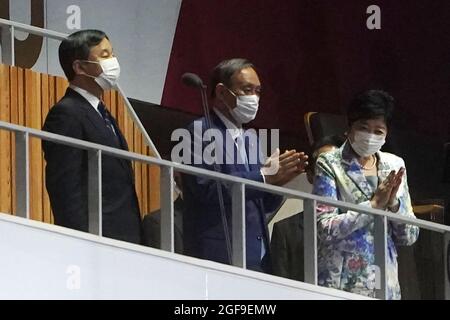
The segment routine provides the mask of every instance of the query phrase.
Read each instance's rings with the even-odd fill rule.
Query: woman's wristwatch
[[[400,207],[400,202],[397,198],[396,201],[394,205],[390,206],[387,207],[388,210],[394,213],[398,212],[398,211]]]

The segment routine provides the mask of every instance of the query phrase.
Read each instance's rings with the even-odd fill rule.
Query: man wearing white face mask
[[[213,71],[211,85],[214,110],[211,113],[211,128],[222,137],[224,143],[229,138],[230,144],[216,145],[225,158],[231,154],[233,161],[222,161],[217,167],[219,172],[256,181],[279,185],[283,185],[304,171],[307,161],[307,156],[294,150],[281,154],[277,153],[270,158],[280,160],[278,172],[269,174],[260,163],[250,161],[259,151],[257,142],[253,144],[245,142],[243,125],[253,121],[258,113],[261,90],[261,83],[253,65],[245,59],[232,59],[221,62]],[[221,211],[215,180],[183,174],[183,191],[185,204],[184,221],[184,248],[186,254],[201,258],[224,263],[228,263],[224,229],[221,218]],[[247,267],[253,270],[270,272],[270,260],[268,254],[269,244],[267,230],[266,215],[271,213],[281,204],[282,198],[252,189],[247,187],[245,200],[246,220]],[[231,190],[224,184],[223,189],[224,209],[229,226],[231,226]],[[192,136],[202,134],[207,128],[205,117],[197,121],[202,132],[196,132],[195,122],[189,128]],[[203,161],[199,166],[214,171],[214,166]],[[202,158],[203,151],[209,142],[201,147],[198,158]],[[193,144],[191,153],[193,157],[196,149]]]
[[[127,143],[116,122],[100,99],[104,91],[114,88],[120,76],[120,65],[113,53],[112,45],[104,32],[96,30],[82,30],[71,35],[60,44],[59,51],[60,64],[70,83],[65,96],[50,110],[42,130],[128,151]],[[46,161],[46,184],[55,220],[55,224],[88,232],[88,155],[86,151],[48,142],[42,142]],[[134,185],[134,175],[130,161],[107,156],[102,156],[102,205],[103,209],[102,234],[107,237],[135,243],[141,243],[141,224],[140,211]]]
[[[356,97],[349,106],[347,116],[350,128],[347,141],[340,149],[323,154],[317,159],[313,193],[322,196],[383,210],[414,218],[408,187],[404,160],[397,156],[380,150],[385,142],[394,106],[394,99],[384,91],[370,90]],[[374,263],[374,216],[351,211],[343,211],[329,206],[318,205],[319,264],[319,285],[336,288],[368,296],[375,297],[376,273],[379,269]],[[398,279],[397,252],[396,246],[413,244],[417,239],[419,231],[418,227],[389,220],[387,237],[388,253],[388,262],[386,266],[388,299],[400,299],[400,288]]]

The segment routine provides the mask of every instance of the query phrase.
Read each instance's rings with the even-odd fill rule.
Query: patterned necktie
[[[117,133],[116,129],[111,120],[109,114],[106,109],[104,104],[100,101],[98,106],[98,110],[100,113],[104,121],[106,126],[113,135],[115,139],[115,140],[120,146],[120,142]]]

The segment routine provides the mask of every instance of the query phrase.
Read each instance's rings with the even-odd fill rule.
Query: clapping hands
[[[397,173],[393,169],[387,177],[378,187],[373,196],[371,200],[372,207],[378,209],[384,209],[388,208],[394,212],[398,211],[398,206],[397,193],[401,184],[405,172],[405,168],[401,168]]]
[[[304,172],[308,164],[308,156],[303,152],[296,152],[296,150],[285,151],[284,153],[280,155],[280,151],[277,147],[277,149],[266,162],[262,169],[262,171],[265,176],[266,183],[281,186],[287,183],[300,174]]]

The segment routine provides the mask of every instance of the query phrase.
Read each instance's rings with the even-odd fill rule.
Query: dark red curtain
[[[199,93],[182,85],[180,78],[183,73],[189,71],[197,73],[206,81],[210,71],[221,60],[233,57],[246,57],[256,64],[263,83],[263,98],[261,102],[261,110],[255,122],[256,127],[281,128],[284,133],[296,137],[302,142],[306,141],[303,120],[304,113],[309,111],[342,112],[350,98],[359,91],[370,88],[381,88],[391,93],[399,101],[396,113],[397,123],[429,137],[444,140],[450,136],[450,11],[450,2],[446,0],[421,1],[403,0],[381,0],[377,1],[353,0],[340,1],[294,0],[226,0],[183,0],[164,90],[162,105],[201,114]],[[367,6],[376,4],[381,7],[382,30],[368,30],[366,26]]]

